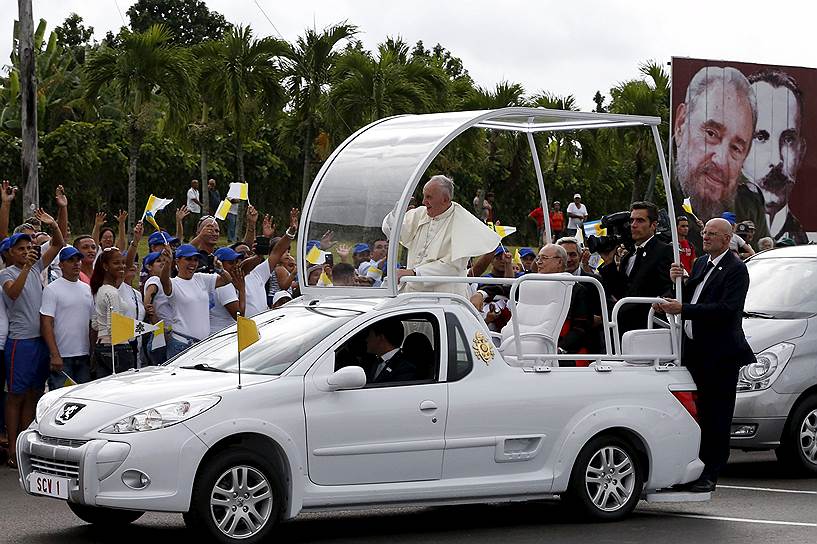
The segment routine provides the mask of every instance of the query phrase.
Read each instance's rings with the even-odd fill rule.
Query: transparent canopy
[[[305,202],[298,240],[298,271],[303,293],[308,295],[379,296],[396,295],[398,286],[392,280],[400,259],[400,250],[396,241],[388,246],[388,253],[383,252],[385,236],[382,230],[383,219],[394,210],[393,230],[389,238],[394,241],[399,240],[399,229],[407,208],[422,204],[411,200],[428,167],[447,144],[471,127],[527,133],[533,159],[543,209],[548,210],[546,193],[532,135],[539,132],[635,126],[650,127],[659,146],[657,128],[660,118],[526,108],[506,108],[501,110],[456,112],[392,117],[372,123],[352,135],[337,148],[318,173]],[[659,149],[666,184],[669,178]],[[360,244],[366,244],[370,251],[366,253]]]

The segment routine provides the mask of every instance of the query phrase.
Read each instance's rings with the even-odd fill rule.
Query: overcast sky
[[[668,62],[672,56],[679,56],[813,67],[817,66],[814,23],[817,19],[817,4],[801,0],[753,1],[684,0],[677,2],[652,1],[592,0],[555,1],[483,0],[466,1],[416,0],[409,2],[362,0],[289,0],[257,0],[271,20],[267,20],[254,0],[207,0],[207,5],[235,24],[251,24],[257,36],[280,35],[291,42],[308,26],[320,28],[344,20],[358,25],[364,47],[373,48],[387,36],[400,35],[410,44],[422,39],[428,49],[439,42],[461,58],[477,84],[491,88],[502,79],[522,83],[528,95],[545,90],[561,95],[574,94],[581,109],[592,109],[592,97],[597,89],[607,96],[612,85],[637,76],[638,63],[651,59]],[[60,24],[71,12],[77,12],[94,31],[97,39],[125,24],[129,0],[34,0],[34,19],[46,18],[50,29]],[[0,64],[8,64],[16,8],[11,0],[2,0],[4,14],[0,23]]]

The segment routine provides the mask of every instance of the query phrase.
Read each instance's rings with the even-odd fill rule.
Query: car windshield
[[[817,278],[817,260],[808,258],[762,258],[750,260],[747,264],[750,276],[750,285],[744,308],[747,313],[766,314],[777,319],[789,319],[806,318],[817,314],[817,292],[813,287]]]
[[[258,326],[260,340],[247,348],[241,354],[241,373],[270,375],[280,375],[321,340],[361,312],[355,310],[310,306],[289,306],[267,312],[253,318]],[[234,325],[193,346],[172,360],[168,365],[194,368],[202,370],[219,370],[236,373],[238,369],[236,325]]]

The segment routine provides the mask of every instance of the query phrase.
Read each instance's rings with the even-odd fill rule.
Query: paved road
[[[403,543],[442,542],[453,543],[496,542],[520,544],[540,542],[591,543],[690,543],[745,544],[753,542],[817,543],[817,479],[789,479],[784,476],[770,454],[733,452],[732,459],[711,502],[682,504],[641,504],[631,519],[613,524],[584,524],[574,520],[558,502],[419,508],[389,509],[304,515],[280,527],[279,542],[364,543]],[[97,531],[79,520],[59,501],[26,496],[17,486],[16,473],[0,468],[0,542],[12,544],[58,543],[62,544],[139,542],[144,544],[179,543],[189,541],[189,536],[179,515],[146,514],[123,534],[108,534]]]

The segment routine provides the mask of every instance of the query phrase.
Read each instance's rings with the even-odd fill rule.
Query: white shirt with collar
[[[697,303],[705,284],[714,270],[716,269],[724,256],[729,250],[729,248],[713,259],[710,255],[709,261],[714,265],[709,269],[701,282],[696,287],[690,302],[693,304]],[[693,339],[692,328],[692,322],[689,320],[684,320],[684,330],[688,338]]]
[[[374,379],[377,379],[380,374],[384,369],[391,358],[398,352],[400,348],[396,348],[387,352],[380,356],[381,360],[376,369],[374,375]]]
[[[649,238],[640,245],[636,245],[634,251],[632,255],[628,260],[626,270],[626,274],[629,278],[635,263],[637,253],[642,250],[646,245],[655,235],[649,237]]]

